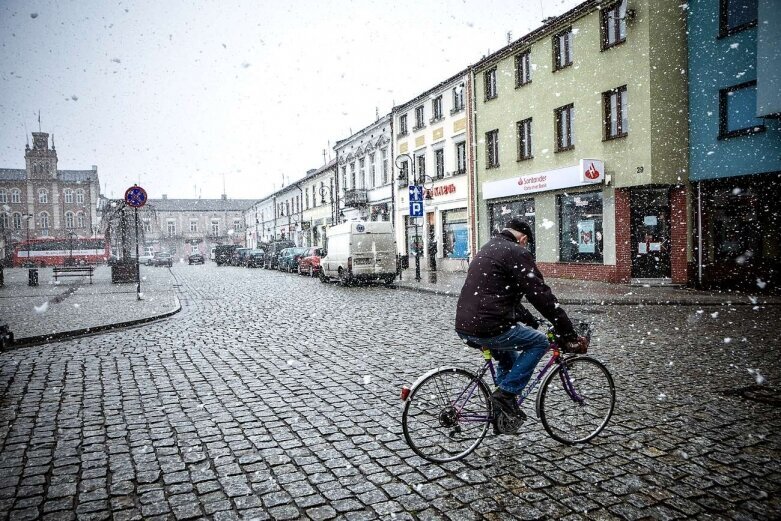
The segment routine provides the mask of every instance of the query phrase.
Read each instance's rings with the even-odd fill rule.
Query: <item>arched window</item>
[[[0,218],[2,222],[2,227],[4,230],[10,228],[10,219],[8,214],[3,212]]]
[[[48,203],[48,191],[45,189],[39,189],[38,193],[38,197],[39,203]]]
[[[42,231],[43,235],[48,235],[49,223],[49,214],[46,212],[41,212],[39,215],[39,226]]]
[[[12,217],[12,225],[13,229],[19,230],[22,226],[21,227],[22,218],[20,213],[14,213]]]
[[[63,190],[64,196],[64,202],[67,203],[73,203],[74,198],[73,195],[73,190],[68,188],[67,188]]]
[[[78,212],[76,215],[76,227],[81,229],[86,227],[85,226],[85,216],[83,212]]]
[[[18,189],[12,189],[11,194],[11,202],[14,203],[20,203],[21,201],[21,191]]]
[[[84,190],[82,189],[77,189],[76,192],[76,203],[79,204],[84,204]]]
[[[74,215],[72,212],[68,211],[69,212],[65,212],[65,227],[70,229],[74,227]]]
[[[5,189],[0,189],[0,203],[6,203],[7,201],[7,193]]]

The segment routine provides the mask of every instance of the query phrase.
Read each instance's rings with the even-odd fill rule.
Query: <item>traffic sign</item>
[[[147,200],[147,194],[145,190],[141,187],[134,185],[126,190],[124,198],[125,202],[130,206],[134,208],[141,208],[146,204]]]
[[[423,188],[419,185],[409,185],[408,190],[409,188],[409,198],[410,202],[414,201],[423,202]]]
[[[412,199],[409,203],[409,213],[410,217],[423,217],[423,201],[412,201]]]

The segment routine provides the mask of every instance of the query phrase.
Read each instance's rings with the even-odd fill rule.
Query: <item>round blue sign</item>
[[[146,191],[142,188],[136,185],[126,190],[124,199],[126,203],[130,206],[134,208],[141,208],[146,204],[147,200],[147,195]]]

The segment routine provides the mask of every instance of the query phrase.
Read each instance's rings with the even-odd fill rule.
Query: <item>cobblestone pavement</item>
[[[184,310],[173,318],[135,328],[0,354],[0,518],[20,519],[351,519],[541,519],[684,518],[772,519],[781,516],[778,307],[718,307],[630,306],[571,308],[571,314],[590,317],[598,330],[591,351],[609,367],[617,383],[617,410],[605,433],[586,446],[566,447],[548,438],[538,421],[529,420],[520,435],[491,437],[465,461],[438,466],[416,458],[401,437],[399,388],[427,369],[448,362],[477,368],[481,357],[458,342],[452,330],[455,298],[383,288],[345,288],[294,275],[208,265],[172,269],[179,281]]]

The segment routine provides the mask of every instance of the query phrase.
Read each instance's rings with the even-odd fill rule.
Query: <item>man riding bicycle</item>
[[[470,264],[457,305],[455,328],[458,335],[466,342],[488,348],[498,365],[496,377],[497,387],[491,397],[495,410],[509,418],[514,431],[526,417],[518,406],[516,398],[522,391],[530,379],[534,369],[549,347],[546,335],[536,330],[540,324],[521,303],[523,297],[553,325],[563,349],[578,352],[585,352],[588,345],[587,338],[577,335],[572,323],[545,282],[526,246],[532,237],[531,226],[520,219],[511,219],[500,233],[481,248]],[[502,431],[497,422],[499,414],[495,414],[495,427],[497,433]]]

